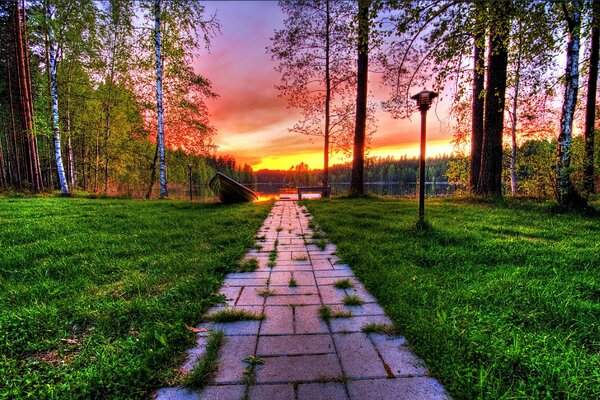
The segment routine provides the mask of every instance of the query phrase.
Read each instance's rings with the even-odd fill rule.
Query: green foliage
[[[385,334],[391,336],[397,336],[400,334],[399,330],[396,326],[387,324],[382,324],[370,323],[365,325],[361,327],[362,332],[367,333],[372,333]]]
[[[246,259],[239,262],[238,265],[239,265],[237,269],[235,270],[238,272],[253,272],[257,270],[258,268],[258,263],[257,259],[253,258],[249,258],[251,259]]]
[[[427,231],[416,231],[417,205],[415,201],[382,199],[355,199],[305,202],[315,218],[336,244],[341,257],[351,265],[356,275],[377,298],[420,356],[424,358],[434,376],[439,377],[455,399],[549,398],[590,399],[600,396],[599,355],[600,319],[598,266],[600,262],[597,239],[600,223],[597,217],[572,213],[552,214],[550,204],[527,201],[475,202],[468,200],[428,200],[425,213],[433,228]]]
[[[129,200],[40,197],[28,198],[0,198],[0,322],[0,398],[139,399],[148,398],[157,387],[166,386],[175,378],[174,369],[180,365],[185,350],[193,344],[196,336],[184,327],[198,324],[203,313],[219,300],[213,295],[221,285],[224,276],[243,255],[270,206],[253,204],[228,206],[183,202],[142,202]],[[223,224],[231,228],[223,231]]]

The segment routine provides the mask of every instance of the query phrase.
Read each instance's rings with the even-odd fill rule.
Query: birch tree
[[[156,86],[157,120],[157,149],[159,161],[159,170],[160,198],[168,198],[166,167],[165,157],[164,138],[163,107],[163,93],[162,82],[163,78],[161,44],[161,0],[155,0],[154,5],[154,14],[155,18],[154,33],[155,46],[156,64]]]
[[[577,192],[571,180],[571,160],[572,128],[578,93],[579,77],[579,60],[581,21],[583,5],[583,0],[573,0],[568,3],[561,3],[560,5],[564,20],[567,27],[568,37],[566,57],[565,88],[560,123],[560,132],[558,138],[556,163],[557,185],[557,200],[561,206],[570,207],[578,207],[584,205],[585,201]]]

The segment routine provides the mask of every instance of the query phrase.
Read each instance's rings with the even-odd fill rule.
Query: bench
[[[310,187],[299,187],[297,188],[298,200],[302,200],[302,194],[303,192],[307,193],[312,192],[320,192],[322,197],[329,197],[331,192],[331,187],[329,186],[312,186]]]

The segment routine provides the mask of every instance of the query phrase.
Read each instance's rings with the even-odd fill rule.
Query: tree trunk
[[[157,105],[157,125],[158,129],[157,140],[157,144],[159,160],[159,172],[160,194],[160,198],[168,198],[166,167],[165,154],[163,112],[163,96],[162,87],[163,73],[162,66],[161,43],[161,0],[155,0],[155,26],[154,30],[155,36],[156,68],[156,83]]]
[[[473,83],[472,108],[471,158],[470,163],[469,185],[472,192],[477,192],[481,165],[481,157],[483,137],[484,121],[484,99],[482,95],[484,89],[485,77],[484,70],[485,32],[483,26],[482,15],[485,10],[484,2],[478,1],[475,4],[475,23],[474,46],[473,56],[474,60]]]
[[[52,13],[48,7],[46,16],[48,27],[50,65],[51,90],[52,112],[52,127],[54,135],[54,149],[57,172],[58,179],[62,195],[66,196],[69,195],[69,189],[63,165],[61,149],[61,136],[59,126],[58,90],[57,87],[57,60],[56,58],[58,53],[54,39],[54,34],[52,25],[53,21]]]
[[[513,196],[517,194],[517,180],[516,171],[517,149],[516,131],[517,127],[517,117],[518,99],[520,80],[522,42],[521,33],[521,25],[519,22],[519,34],[518,41],[519,39],[517,54],[515,77],[515,88],[512,111],[513,121],[512,119],[511,134],[511,155],[510,168],[511,192]]]
[[[325,41],[326,39],[325,48],[325,79],[326,87],[325,110],[324,154],[323,186],[328,186],[329,174],[329,154],[330,132],[330,117],[331,89],[330,66],[330,7],[329,9],[330,4],[329,0],[326,0],[326,26]]]
[[[566,4],[562,3],[562,7],[568,27],[569,35],[567,47],[567,58],[565,78],[565,95],[562,108],[560,124],[560,133],[558,138],[557,151],[557,163],[556,167],[557,179],[557,200],[560,205],[567,207],[578,207],[585,204],[585,200],[578,195],[571,181],[571,173],[570,168],[571,156],[572,126],[577,99],[579,78],[579,71],[578,67],[579,59],[582,1],[583,0],[573,0],[571,13],[569,13]]]
[[[146,195],[146,199],[150,199],[152,195],[152,193],[156,178],[156,167],[158,159],[158,142],[155,148],[155,152],[153,160],[151,167],[151,173],[148,191],[147,191]]]
[[[584,176],[583,181],[585,190],[589,194],[595,193],[594,153],[595,135],[595,119],[599,54],[600,40],[600,0],[593,0],[592,6],[593,10],[590,54],[587,99],[584,134],[585,142],[584,171]]]
[[[350,195],[364,195],[364,159],[366,128],[367,108],[368,80],[369,25],[369,12],[370,0],[359,0],[358,23],[358,48],[357,71],[357,86],[356,109],[352,172],[350,191]]]
[[[2,141],[0,138],[0,187],[6,189],[7,187],[7,177],[5,164],[4,151],[2,143]]]
[[[22,185],[21,172],[21,164],[18,140],[17,135],[17,127],[15,119],[15,109],[13,92],[12,90],[13,82],[11,78],[11,69],[10,65],[7,65],[8,77],[8,84],[10,112],[11,121],[12,139],[11,147],[12,147],[15,164],[15,171],[14,176],[15,180],[13,183],[17,188],[21,189]]]
[[[488,54],[487,79],[487,87],[485,101],[485,114],[480,176],[479,181],[478,194],[490,196],[502,196],[501,178],[502,172],[502,142],[504,119],[505,93],[507,77],[507,68],[508,62],[507,47],[510,29],[510,4],[506,2],[498,2],[489,4],[490,16],[490,46]]]
[[[17,68],[19,85],[20,110],[22,115],[22,126],[24,133],[24,147],[27,175],[29,181],[30,189],[34,192],[40,192],[42,188],[38,174],[39,168],[38,162],[36,141],[34,132],[33,115],[33,99],[31,93],[31,83],[29,75],[27,42],[25,42],[23,20],[21,16],[21,11],[25,16],[25,9],[21,10],[19,0],[15,0],[16,17],[15,21],[16,35]]]

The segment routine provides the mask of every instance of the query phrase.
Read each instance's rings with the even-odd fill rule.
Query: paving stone
[[[242,399],[245,391],[245,386],[241,385],[229,385],[225,386],[208,386],[202,390],[199,396],[198,400],[235,400]]]
[[[222,287],[218,293],[223,294],[226,298],[226,303],[229,305],[233,305],[239,296],[240,293],[242,288],[240,287]]]
[[[275,271],[279,272],[288,271],[288,272],[305,271],[312,272],[312,266],[307,262],[300,262],[284,263],[280,263],[278,262],[273,269]]]
[[[294,333],[293,320],[293,311],[291,307],[283,306],[266,306],[265,311],[266,317],[263,321],[260,331],[260,335],[269,335],[292,334]]]
[[[333,306],[332,308],[338,308],[338,307],[342,310],[351,312],[355,316],[381,315],[385,315],[384,309],[376,303],[367,303],[360,306],[345,306],[341,307],[337,306]]]
[[[254,355],[254,351],[256,343],[256,336],[233,336],[226,338],[226,341],[219,351],[218,370],[214,378],[214,382],[221,383],[234,383],[242,381],[244,369],[248,366],[242,360],[243,358]]]
[[[270,285],[273,286],[288,286],[290,280],[292,276],[291,272],[286,272],[274,271],[271,273],[270,280]]]
[[[311,257],[312,266],[315,271],[319,271],[328,270],[330,271],[334,269],[332,264],[331,263],[328,259],[315,259]]]
[[[382,324],[386,325],[392,323],[388,317],[384,315],[375,315],[373,316],[354,316],[350,318],[346,318],[332,319],[330,322],[332,332],[336,333],[347,332],[362,332],[362,327],[368,324]]]
[[[329,331],[327,324],[319,318],[318,309],[319,311],[320,306],[297,306],[295,309],[295,330],[296,334],[305,334],[328,333]]]
[[[279,295],[307,295],[309,294],[318,295],[319,293],[317,286],[299,286],[295,287],[283,286],[273,286],[272,289]]]
[[[385,379],[352,381],[347,384],[349,391],[351,400],[379,400],[383,399],[390,400],[450,400],[442,385],[436,380],[432,378],[418,377],[414,378]]]
[[[260,290],[268,288],[265,286],[261,288],[251,287],[244,287],[237,301],[236,306],[244,306],[263,305],[265,301],[264,297],[260,296],[258,293]]]
[[[191,371],[197,363],[204,355],[206,351],[207,337],[197,337],[196,344],[194,347],[186,350],[186,359],[184,363],[181,367],[181,370],[187,373]]]
[[[317,295],[281,295],[279,296],[271,296],[267,298],[266,304],[267,306],[276,305],[321,305],[321,298]]]
[[[224,280],[224,284],[227,288],[227,286],[231,287],[240,286],[264,286],[268,283],[266,281],[267,279],[266,278],[254,279],[250,278],[246,279],[242,278],[227,278]]]
[[[314,273],[312,271],[310,272],[296,272],[293,274],[294,278],[299,286],[315,286],[316,282],[314,277]]]
[[[270,273],[265,271],[257,271],[253,272],[247,272],[235,273],[231,273],[227,275],[227,278],[252,278],[254,279],[259,278],[268,279]]]
[[[289,336],[260,336],[258,341],[257,356],[263,356],[301,355],[334,353],[335,349],[330,335],[291,335]]]
[[[354,277],[351,276],[347,277],[334,276],[331,276],[327,277],[318,277],[316,278],[317,284],[322,285],[333,285],[338,281],[344,279],[349,279],[350,281],[353,285],[357,285],[359,284],[358,280]]]
[[[298,400],[347,400],[348,398],[344,384],[338,383],[311,383],[307,384],[300,384],[298,387]]]
[[[256,379],[258,383],[273,382],[271,383],[303,381],[340,378],[342,371],[336,354],[326,354],[324,355],[310,355],[290,357],[271,357],[265,358],[265,364],[258,369]]]
[[[174,387],[172,388],[162,388],[157,390],[154,399],[157,400],[199,400],[199,394],[186,388],[178,387]]]
[[[278,251],[277,258],[277,260],[292,260],[292,253],[291,251],[287,252]]]
[[[361,298],[364,302],[368,303],[372,303],[376,302],[376,299],[362,287],[358,286],[350,289],[346,289],[346,293],[349,295],[355,295]]]
[[[343,304],[343,300],[346,296],[345,290],[335,288],[332,286],[319,286],[319,291],[324,305],[328,305],[339,304]]]
[[[301,250],[292,251],[292,260],[299,261],[305,261],[307,258],[308,260],[309,255],[305,248],[304,249],[304,245]]]
[[[338,279],[340,278],[347,277],[353,277],[354,275],[351,270],[335,270],[329,269],[331,270],[315,270],[315,275],[317,278],[326,277],[334,277]]]
[[[292,384],[281,384],[277,385],[258,385],[252,386],[249,397],[250,400],[293,400],[295,396],[294,393],[294,388]]]
[[[254,335],[257,335],[259,330],[260,324],[261,321],[255,320],[250,320],[248,321],[241,321],[222,323],[216,323],[212,324],[212,329],[219,331],[223,331],[226,336]]]
[[[411,376],[426,376],[428,372],[423,361],[414,354],[406,345],[406,341],[403,337],[397,338],[386,337],[386,335],[373,335],[371,337],[385,364],[389,367],[391,371],[396,377]]]
[[[333,335],[338,354],[342,364],[345,375],[351,378],[386,378],[387,374],[375,348],[366,334],[362,333],[352,333],[348,334],[337,334]]]

